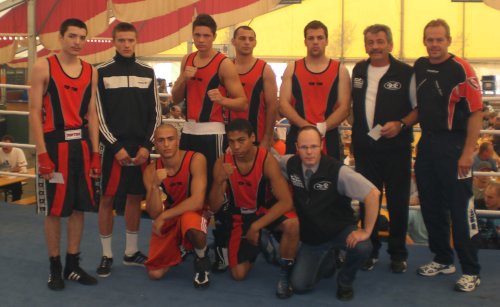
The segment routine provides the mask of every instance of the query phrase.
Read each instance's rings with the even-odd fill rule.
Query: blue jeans
[[[337,278],[338,283],[346,287],[352,287],[353,282],[357,271],[368,259],[373,246],[369,239],[358,243],[354,248],[350,249],[346,248],[346,239],[351,232],[357,229],[355,224],[346,228],[330,241],[319,245],[309,245],[305,243],[301,244],[292,273],[291,282],[295,293],[305,292],[313,289],[316,283],[327,273],[332,271],[336,265],[334,254],[334,249],[338,248],[346,250],[346,260],[339,272]]]

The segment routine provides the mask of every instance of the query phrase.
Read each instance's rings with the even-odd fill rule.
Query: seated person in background
[[[428,245],[428,234],[423,219],[420,209],[414,207],[420,206],[420,204],[416,182],[415,175],[412,171],[410,186],[409,214],[408,225],[408,234],[410,242],[407,237],[407,243],[411,244],[415,244]]]
[[[170,107],[170,111],[168,115],[167,116],[168,119],[178,119],[185,120],[185,118],[181,108],[179,105],[173,105]]]
[[[209,286],[209,277],[210,261],[207,255],[206,235],[207,229],[207,220],[202,213],[207,182],[206,175],[206,159],[202,154],[191,151],[179,150],[179,136],[175,127],[165,124],[156,128],[154,136],[154,144],[160,158],[147,166],[144,172],[144,184],[147,192],[146,203],[147,210],[153,220],[153,232],[151,238],[148,259],[145,263],[149,277],[154,280],[162,278],[170,268],[181,262],[181,251],[179,246],[183,245],[187,250],[194,246],[195,255],[194,264],[195,271],[194,284],[195,288],[204,288]],[[167,195],[166,201],[162,201],[162,192]]]
[[[493,145],[489,142],[484,142],[479,146],[479,150],[478,152],[473,158],[473,163],[472,170],[474,171],[478,171],[479,163],[482,162],[486,162],[490,164],[492,170],[496,172],[498,171],[497,162],[494,158],[495,154],[493,147]]]
[[[484,201],[484,192],[488,184],[491,180],[491,176],[480,176],[474,175],[473,180],[473,193],[475,205],[478,201]],[[477,164],[477,168],[474,172],[491,172],[492,170],[491,163],[490,163],[486,161],[482,161]]]
[[[479,229],[480,243],[480,248],[493,249],[500,249],[500,218],[478,218]],[[484,202],[480,202],[475,209],[500,210],[500,184],[496,182],[489,182],[484,192]]]
[[[229,200],[229,205],[228,209],[231,216],[231,231],[228,248],[229,258],[229,264],[232,276],[235,280],[243,280],[247,275],[256,259],[260,249],[258,245],[261,230],[266,227],[271,231],[278,231],[282,233],[280,245],[280,261],[281,270],[276,295],[281,298],[287,298],[292,294],[289,279],[299,241],[299,227],[297,217],[293,211],[292,198],[286,180],[280,171],[279,164],[266,149],[255,145],[256,137],[251,123],[245,119],[235,119],[227,125],[227,138],[231,151],[226,153],[216,161],[213,172],[214,179],[209,196],[209,200],[212,212],[217,212]],[[270,186],[272,195],[268,192]]]
[[[12,172],[27,173],[27,162],[24,153],[22,149],[10,146],[2,146],[2,150],[0,152],[0,169],[3,171]],[[4,186],[3,188],[11,191],[12,195],[12,201],[16,201],[21,199],[22,191],[22,184],[23,183],[19,182]],[[10,143],[14,143],[14,138],[9,135],[4,135],[1,140],[3,142]]]

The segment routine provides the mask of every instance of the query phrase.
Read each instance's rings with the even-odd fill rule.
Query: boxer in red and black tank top
[[[193,120],[197,122],[224,122],[222,107],[220,104],[214,103],[210,100],[207,94],[208,90],[219,88],[221,84],[219,77],[219,69],[221,62],[227,57],[219,51],[211,60],[208,64],[202,67],[198,67],[194,77],[187,81],[186,94],[186,102],[187,120]],[[186,65],[196,67],[193,61],[198,52],[194,52],[187,57]]]
[[[246,95],[249,101],[249,110],[242,112],[231,111],[229,117],[231,121],[238,118],[248,119],[254,128],[256,134],[257,142],[260,142],[264,136],[266,121],[266,105],[264,93],[264,82],[263,78],[264,70],[267,64],[264,60],[256,59],[254,66],[247,72],[239,75],[243,87]]]

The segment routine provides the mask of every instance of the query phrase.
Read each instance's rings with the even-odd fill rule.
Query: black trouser
[[[462,267],[463,274],[474,275],[479,274],[480,268],[478,261],[478,224],[474,209],[472,186],[472,178],[458,179],[458,161],[462,153],[465,140],[465,134],[444,132],[440,133],[423,133],[418,145],[418,151],[415,170],[422,213],[429,237],[429,248],[435,254],[434,261],[441,264],[452,264],[454,256],[450,243],[450,218],[454,246]]]
[[[387,207],[389,214],[389,227],[388,250],[392,260],[397,261],[403,261],[407,259],[408,254],[405,243],[408,224],[409,196],[410,191],[411,169],[411,147],[409,143],[407,147],[380,152],[374,151],[355,151],[355,160],[356,170],[369,180],[382,192],[384,186],[387,202]],[[378,258],[379,250],[381,246],[381,242],[378,235],[378,227],[376,222],[371,238],[373,249],[370,257],[374,258]],[[364,203],[360,204],[362,222],[364,222]]]

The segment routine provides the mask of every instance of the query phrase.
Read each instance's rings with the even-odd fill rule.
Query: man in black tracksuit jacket
[[[142,171],[148,163],[155,128],[161,124],[161,109],[158,99],[156,81],[154,70],[149,66],[135,58],[136,30],[132,24],[126,23],[118,23],[113,30],[113,42],[116,49],[116,54],[114,58],[98,66],[98,81],[97,106],[103,160],[103,172],[101,186],[102,192],[99,209],[99,229],[103,251],[103,256],[96,273],[101,277],[108,277],[111,273],[111,266],[113,259],[111,244],[113,225],[113,216],[112,212],[115,196],[122,196],[126,194],[125,216],[126,232],[126,248],[123,262],[127,265],[137,265],[142,266],[147,257],[139,251],[137,246],[138,234],[141,212],[140,203],[145,193],[145,189],[142,180]]]
[[[370,55],[369,59],[357,63],[353,70],[352,81],[353,115],[352,138],[352,148],[355,158],[356,170],[365,176],[381,191],[385,188],[387,203],[390,219],[388,246],[388,251],[391,257],[391,270],[396,273],[401,273],[406,271],[407,250],[405,244],[408,220],[408,213],[411,171],[411,144],[413,139],[411,125],[416,122],[417,116],[415,94],[415,85],[412,68],[408,65],[397,60],[390,54],[392,50],[392,35],[390,29],[384,25],[373,25],[364,30],[366,52]],[[363,269],[371,271],[377,261],[381,243],[378,237],[378,230],[376,225],[371,237],[373,248],[371,255]],[[376,130],[381,127],[379,138],[367,135],[372,129]]]

